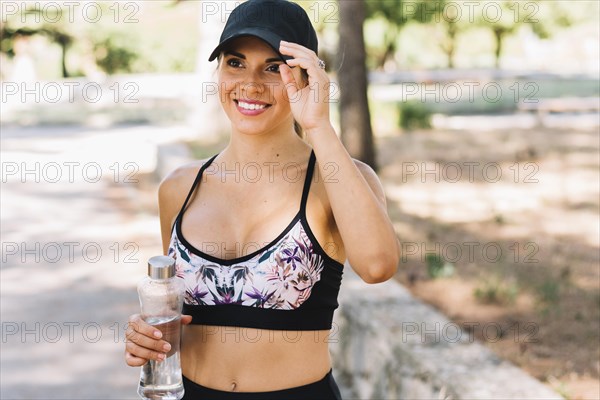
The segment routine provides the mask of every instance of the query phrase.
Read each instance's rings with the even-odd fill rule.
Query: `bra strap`
[[[202,177],[203,173],[206,169],[213,161],[217,157],[219,153],[217,153],[201,166],[192,185],[184,202],[178,214],[177,219],[179,219],[183,213],[195,189],[200,181]]]
[[[303,190],[300,207],[303,214],[305,213],[307,200],[312,179],[316,160],[316,157],[314,153],[314,148],[311,152],[308,165],[305,179],[304,183]]]

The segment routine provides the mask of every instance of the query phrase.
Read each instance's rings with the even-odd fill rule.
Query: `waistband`
[[[332,368],[323,378],[318,381],[304,385],[285,389],[263,392],[235,392],[218,390],[206,387],[194,382],[183,376],[183,382],[185,390],[185,394],[182,400],[192,399],[215,400],[305,400],[309,399],[314,400],[341,400],[339,389],[333,377]]]

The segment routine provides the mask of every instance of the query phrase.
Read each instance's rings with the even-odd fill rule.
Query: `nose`
[[[239,82],[240,88],[240,92],[244,94],[247,98],[253,100],[257,100],[265,92],[264,83],[261,78],[260,73],[255,71],[248,71]]]

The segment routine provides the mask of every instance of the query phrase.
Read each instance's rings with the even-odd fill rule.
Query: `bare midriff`
[[[181,353],[182,371],[186,378],[202,386],[223,391],[250,392],[264,392],[285,389],[309,384],[320,380],[332,369],[328,343],[332,339],[330,330],[303,331],[271,330],[241,327],[196,325],[187,325],[183,330]]]

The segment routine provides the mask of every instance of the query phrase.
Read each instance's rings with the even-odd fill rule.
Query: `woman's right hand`
[[[125,359],[128,366],[137,367],[144,365],[150,360],[161,361],[165,359],[166,355],[172,346],[166,341],[161,339],[162,335],[160,330],[145,322],[138,313],[130,316],[126,334]],[[191,323],[192,317],[188,315],[182,315],[181,320],[182,324],[185,325]]]

